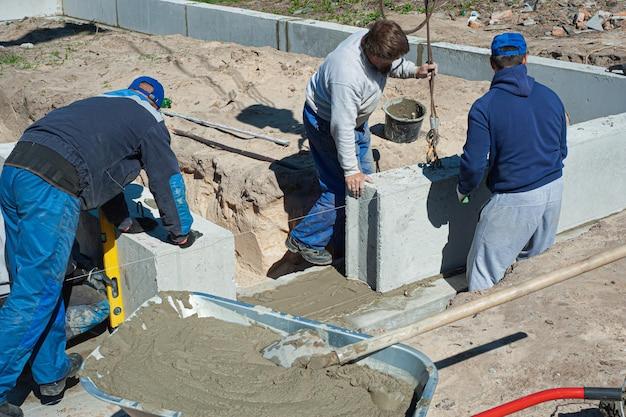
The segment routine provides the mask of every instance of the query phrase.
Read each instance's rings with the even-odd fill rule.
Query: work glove
[[[458,186],[457,185],[456,190],[458,201],[462,204],[468,204],[470,201],[470,196],[465,194],[462,194],[459,190]]]
[[[203,234],[195,230],[191,230],[186,236],[175,238],[170,235],[167,239],[168,243],[176,245],[184,249],[192,246],[197,239],[203,236]]]
[[[137,218],[128,218],[123,221],[118,227],[118,229],[121,233],[136,234],[150,231],[156,228],[158,224],[154,219],[147,217],[141,217]]]

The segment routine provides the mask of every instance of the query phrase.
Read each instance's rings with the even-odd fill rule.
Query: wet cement
[[[400,102],[392,105],[387,108],[387,112],[392,115],[398,119],[407,120],[415,120],[420,118],[424,116],[423,109],[418,105],[416,101],[409,99],[403,99]]]
[[[268,307],[274,310],[350,328],[352,324],[345,318],[375,309],[403,309],[411,296],[421,289],[430,285],[432,280],[424,280],[383,294],[372,290],[369,286],[362,281],[347,279],[334,268],[330,267],[319,271],[307,273],[285,285],[247,297],[239,297],[239,300],[248,303]]]
[[[103,391],[125,398],[141,402],[149,410],[168,409],[183,412],[183,416],[204,417],[237,417],[252,415],[259,417],[390,416],[404,416],[411,402],[413,390],[410,385],[373,370],[365,366],[349,365],[318,370],[296,368],[284,369],[263,358],[259,352],[262,348],[279,339],[280,335],[262,327],[234,324],[211,318],[200,318],[196,315],[181,319],[169,303],[164,302],[141,309],[131,321],[125,323],[100,346],[99,353],[103,356],[98,360],[91,356],[87,361],[83,375],[89,376]]]

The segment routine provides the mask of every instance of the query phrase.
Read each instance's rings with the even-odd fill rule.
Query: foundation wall
[[[374,183],[365,185],[367,189],[364,199],[349,198],[347,203],[346,246],[346,276],[360,279],[379,291],[383,292],[442,273],[449,273],[464,266],[480,211],[490,194],[484,186],[474,193],[470,205],[458,204],[455,188],[457,182],[459,157],[444,158],[444,167],[438,170],[407,167],[373,175]],[[564,180],[565,185],[559,229],[562,232],[626,209],[626,179],[623,175],[623,168],[626,164],[626,114],[597,119],[571,126],[568,133],[569,155],[565,162]]]
[[[0,0],[0,21],[21,19],[25,17],[44,16],[48,16],[61,14],[61,0]]]
[[[166,243],[166,232],[161,226],[148,234],[121,234],[117,240],[122,274],[123,297],[127,312],[131,312],[159,291],[193,291],[204,292],[232,299],[236,299],[235,274],[235,256],[234,237],[231,232],[218,226],[199,216],[193,214],[194,222],[192,228],[203,234],[190,248],[182,249]],[[101,258],[100,231],[96,213],[81,213],[77,238],[82,252],[98,263]],[[125,188],[126,199],[132,216],[140,216],[138,202],[143,206],[143,215],[158,218],[158,210],[151,208],[154,200],[148,190],[138,184],[131,184]],[[0,161],[2,164],[16,143],[0,144]],[[0,282],[0,295],[8,293],[8,284]]]
[[[152,34],[181,34],[200,39],[212,41],[230,42],[257,47],[267,46],[288,52],[324,57],[342,41],[360,28],[332,23],[276,15],[232,7],[213,5],[182,0],[63,0],[63,14],[68,16]],[[536,79],[552,88],[559,94],[572,118],[573,124],[615,114],[626,112],[626,104],[622,93],[626,88],[626,77],[605,72],[603,68],[536,57],[529,57],[529,71]],[[489,62],[489,50],[485,49],[441,42],[433,45],[434,58],[440,65],[440,73],[470,80],[490,80],[493,74]],[[406,59],[424,62],[426,54],[425,39],[409,37],[411,49]]]

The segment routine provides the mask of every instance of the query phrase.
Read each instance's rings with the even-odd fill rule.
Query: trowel
[[[381,335],[338,348],[331,348],[319,333],[309,330],[294,333],[268,346],[262,350],[263,357],[281,366],[288,368],[294,366],[318,369],[352,362],[393,345],[508,302],[538,291],[618,260],[626,257],[626,244],[556,271],[550,272],[507,288],[500,289],[462,305],[456,306],[418,322]]]

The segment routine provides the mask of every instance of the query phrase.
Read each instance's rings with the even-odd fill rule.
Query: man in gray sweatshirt
[[[308,262],[318,265],[332,264],[332,256],[326,248],[330,243],[336,257],[343,252],[345,229],[345,215],[344,211],[346,187],[353,196],[360,196],[366,181],[371,181],[368,175],[374,172],[369,129],[367,121],[378,105],[388,77],[428,79],[436,68],[436,64],[425,64],[419,67],[401,57],[409,51],[408,39],[397,23],[387,20],[379,20],[372,25],[368,31],[360,31],[347,38],[328,56],[308,83],[303,118],[305,130],[318,173],[321,195],[306,217],[291,231],[286,243],[287,247],[291,252],[298,253]]]

